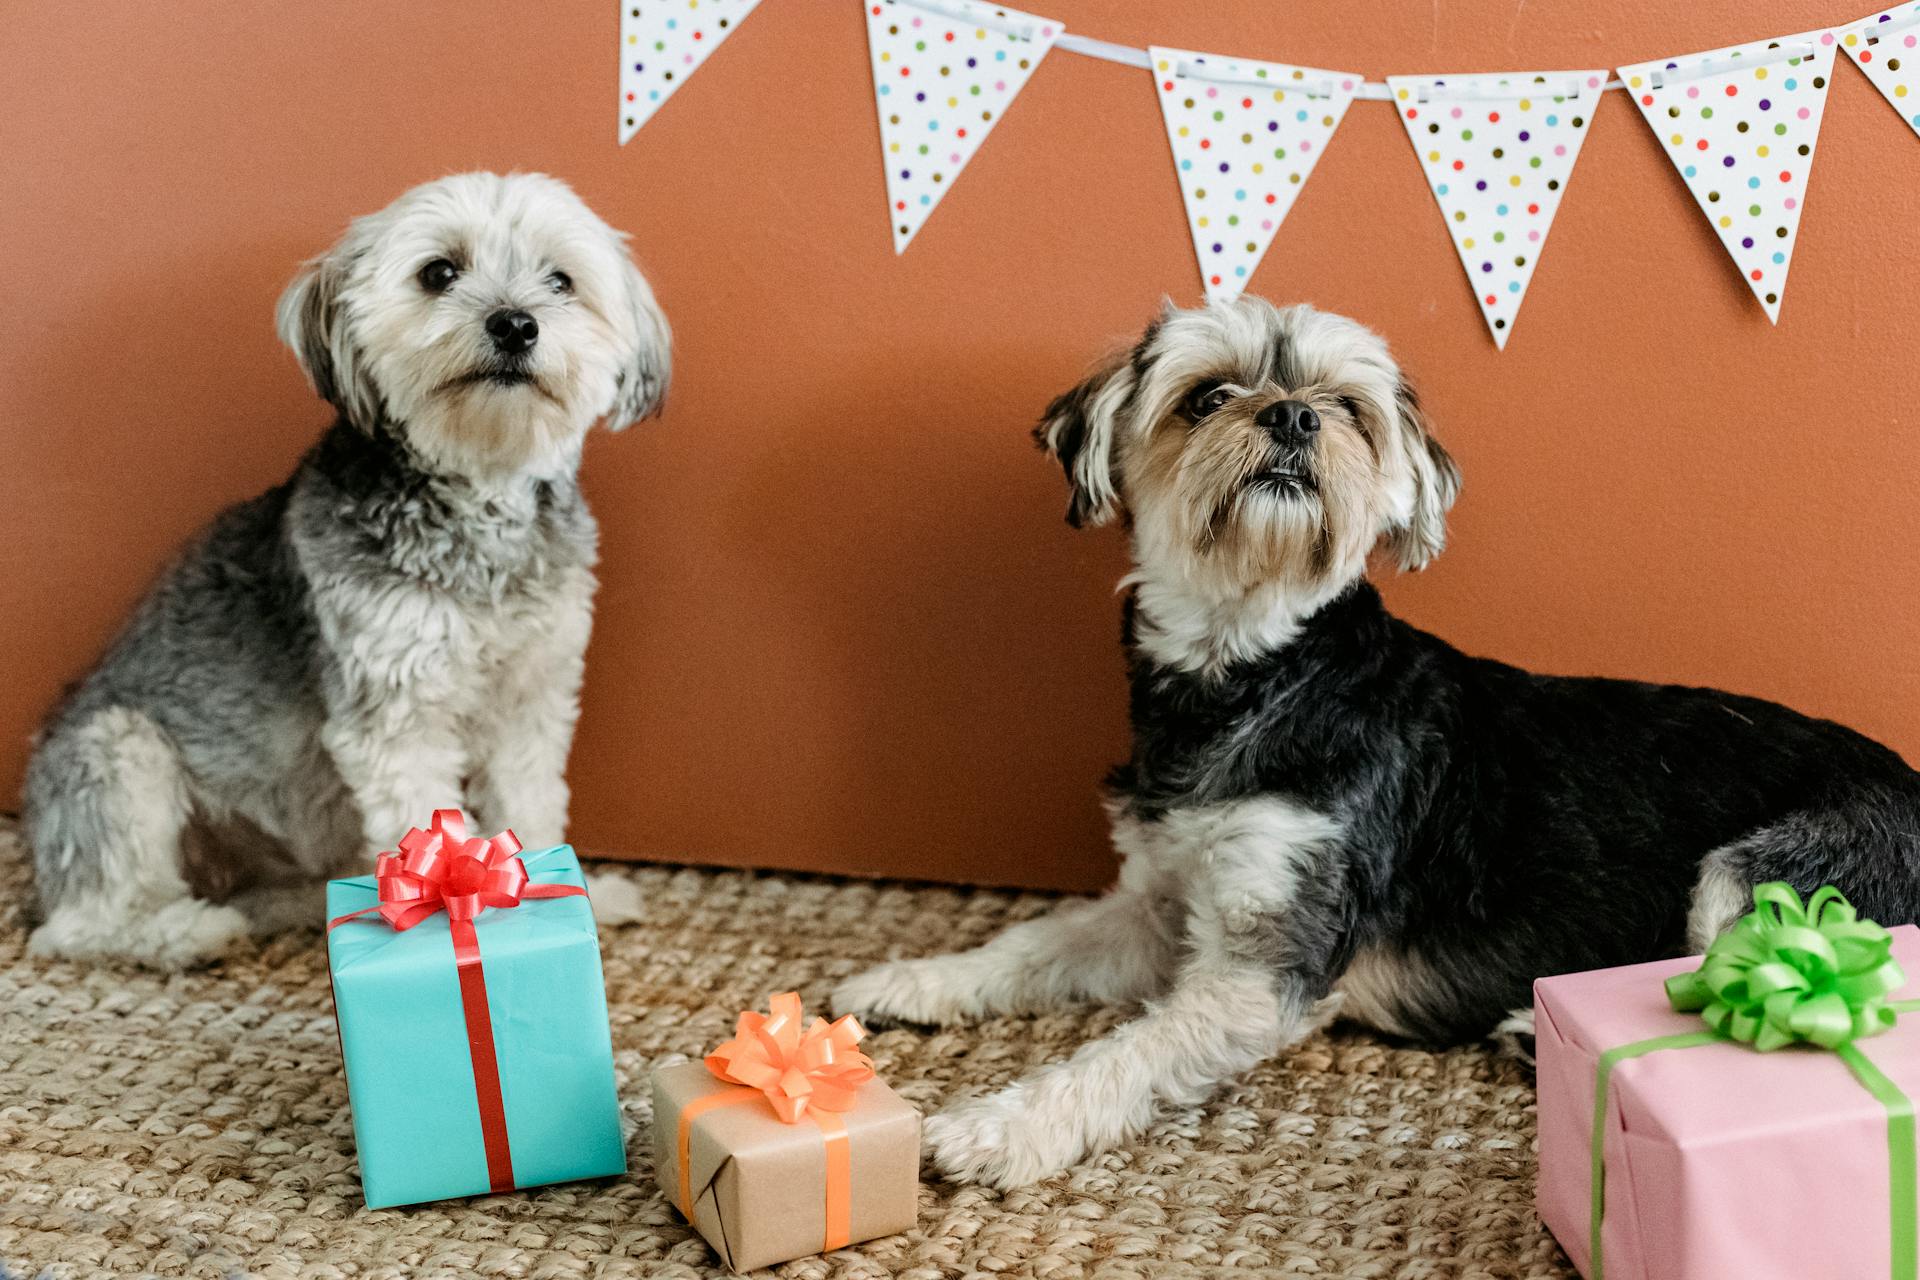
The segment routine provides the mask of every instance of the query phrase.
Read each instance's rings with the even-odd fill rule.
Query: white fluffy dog
[[[553,177],[474,173],[425,184],[351,225],[336,247],[306,265],[279,302],[279,332],[339,418],[283,485],[220,515],[163,574],[98,666],[51,715],[29,767],[24,804],[45,919],[31,939],[36,953],[178,966],[214,956],[247,931],[318,916],[313,897],[293,887],[366,861],[437,807],[464,806],[484,829],[512,825],[531,847],[560,840],[567,821],[565,774],[590,623],[598,533],[575,482],[585,433],[600,418],[616,429],[655,412],[668,384],[669,329],[621,237]]]

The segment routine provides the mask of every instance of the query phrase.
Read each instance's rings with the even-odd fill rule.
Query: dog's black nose
[[[1255,420],[1258,425],[1281,437],[1309,435],[1319,430],[1321,424],[1316,412],[1308,405],[1298,400],[1284,400],[1268,404],[1256,413]]]
[[[485,326],[495,345],[502,353],[517,354],[530,349],[536,342],[539,330],[537,321],[524,310],[499,310],[488,316]]]

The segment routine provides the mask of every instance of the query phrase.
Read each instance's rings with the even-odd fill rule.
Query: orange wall
[[[279,480],[328,418],[271,334],[270,307],[295,264],[414,181],[476,166],[562,174],[635,242],[680,339],[673,397],[664,419],[590,448],[584,480],[605,532],[603,586],[574,765],[576,838],[586,849],[650,857],[1080,887],[1110,873],[1094,786],[1126,741],[1114,585],[1124,558],[1116,532],[1070,533],[1059,478],[1026,442],[1036,411],[1111,339],[1137,330],[1163,292],[1190,302],[1200,293],[1154,95],[1145,74],[1060,52],[1050,57],[903,259],[890,251],[861,12],[853,0],[770,0],[626,149],[614,146],[614,3],[173,3],[13,5],[0,49],[0,434],[0,796],[15,789],[30,727],[97,651],[169,550],[219,508]],[[1351,312],[1395,340],[1468,477],[1449,552],[1425,575],[1389,586],[1399,609],[1469,648],[1551,670],[1713,682],[1849,721],[1920,760],[1920,456],[1912,307],[1920,292],[1920,143],[1852,67],[1838,66],[1781,324],[1771,329],[1630,102],[1607,95],[1507,352],[1495,352],[1400,125],[1385,104],[1356,103],[1254,280],[1255,290]],[[1617,64],[1854,19],[1867,0],[1402,3],[1398,0],[1056,0],[1045,12],[1086,33],[1387,73]]]

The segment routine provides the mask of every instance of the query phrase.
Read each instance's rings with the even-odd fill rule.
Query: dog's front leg
[[[392,848],[410,828],[425,823],[434,809],[460,805],[465,755],[456,732],[433,717],[411,716],[369,707],[362,714],[342,719],[336,711],[323,731],[323,740],[360,813],[362,838],[370,869],[372,855]]]
[[[890,961],[842,981],[832,994],[833,1009],[872,1021],[941,1025],[1000,1015],[1047,1012],[1084,1001],[1131,1003],[1164,993],[1173,981],[1185,907],[1176,875],[1159,854],[1154,832],[1116,809],[1114,842],[1123,859],[1117,888],[1100,898],[1068,904],[1044,916],[1012,926],[982,946],[964,952]]]
[[[926,1142],[936,1165],[950,1177],[1008,1188],[1036,1180],[1143,1132],[1161,1106],[1192,1106],[1315,1027],[1332,982],[1328,972],[1335,918],[1318,854],[1333,825],[1267,801],[1203,820],[1204,835],[1196,841],[1188,879],[1186,953],[1171,991],[1135,1020],[995,1094],[957,1103],[927,1121]]]
[[[410,828],[426,822],[435,808],[461,806],[469,756],[460,716],[463,675],[474,668],[472,628],[456,600],[398,575],[369,578],[346,571],[310,577],[325,666],[320,683],[324,717],[318,737],[357,809],[364,870],[371,870],[373,855],[393,848]],[[302,559],[324,564],[342,552],[318,541],[300,548]]]
[[[1173,976],[1175,937],[1167,917],[1178,914],[1178,904],[1140,888],[1123,885],[1100,899],[1067,905],[1046,916],[1016,924],[980,947],[961,953],[891,961],[844,980],[831,995],[835,1013],[852,1013],[867,1021],[941,1025],[996,1015],[1043,1012],[1083,1000],[1129,1003],[1163,991]]]
[[[928,1120],[924,1136],[935,1163],[948,1177],[1006,1188],[1043,1178],[1144,1131],[1161,1105],[1193,1106],[1291,1041],[1307,1028],[1312,1000],[1300,984],[1276,978],[1259,964],[1219,954],[1202,954],[1187,966],[1171,994],[1105,1038],[1086,1044],[1068,1060],[1042,1068],[999,1092],[953,1105]]]
[[[524,619],[523,643],[510,664],[504,665],[476,720],[476,754],[469,798],[479,824],[489,831],[511,827],[529,850],[558,844],[565,838],[570,794],[565,772],[577,718],[591,616],[592,576],[583,570],[569,579],[538,616]]]

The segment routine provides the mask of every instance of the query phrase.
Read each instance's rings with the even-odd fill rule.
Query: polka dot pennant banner
[[[1608,77],[1605,69],[1388,78],[1392,102],[1412,142],[1497,348],[1504,349]]]
[[[755,8],[761,0],[621,0],[619,143],[625,144]]]
[[[896,254],[904,251],[1063,31],[1059,22],[995,5],[962,0],[864,0],[881,138],[890,221]]]
[[[1364,79],[1356,74],[1152,46],[1148,52],[1207,299],[1230,301],[1243,291]]]
[[[1912,3],[1873,16],[1839,35],[1839,46],[1916,133],[1920,133],[1920,3]]]
[[[1836,41],[1832,32],[1817,31],[1619,68],[1622,81],[1771,320],[1777,322],[1835,56]]]

